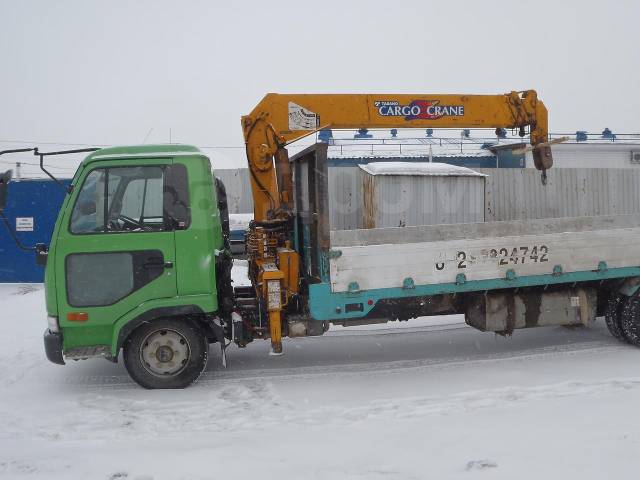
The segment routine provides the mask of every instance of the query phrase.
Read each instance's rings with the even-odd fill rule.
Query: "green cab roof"
[[[83,164],[87,164],[96,161],[115,158],[119,159],[138,158],[142,157],[149,158],[198,155],[202,156],[206,156],[201,150],[194,146],[182,144],[152,144],[148,145],[141,145],[121,146],[104,148],[91,153],[84,159]]]

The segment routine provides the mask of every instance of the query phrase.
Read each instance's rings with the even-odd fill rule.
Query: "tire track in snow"
[[[525,361],[537,358],[546,358],[585,353],[597,353],[618,350],[620,346],[606,342],[594,341],[568,345],[543,347],[526,350],[452,357],[444,359],[427,359],[378,362],[368,362],[300,367],[289,367],[281,369],[263,369],[228,371],[222,370],[205,372],[199,382],[205,384],[223,381],[235,381],[265,379],[289,379],[302,380],[324,376],[328,377],[341,376],[375,376],[387,374],[404,373],[408,370],[414,370],[423,371],[435,369],[446,369],[460,367],[473,363],[474,365],[507,361]]]
[[[283,379],[298,380],[323,377],[348,376],[376,376],[400,373],[410,370],[423,371],[435,369],[439,370],[462,367],[471,363],[475,365],[507,361],[526,361],[534,359],[583,354],[602,353],[619,350],[623,345],[609,341],[588,341],[565,345],[555,345],[523,350],[442,358],[429,358],[414,360],[402,360],[379,362],[367,362],[295,367],[290,366],[260,369],[222,369],[205,371],[196,385],[218,385],[226,383],[239,383],[266,379],[275,380]],[[123,375],[91,375],[85,376],[71,375],[44,380],[54,383],[78,387],[106,389],[138,389],[137,385],[124,373]],[[218,358],[211,358],[209,362],[216,362]]]
[[[59,432],[57,440],[107,439],[112,440],[136,438],[168,438],[183,437],[186,431],[192,435],[284,428],[288,425],[299,427],[342,427],[361,422],[374,420],[391,421],[414,421],[419,417],[463,414],[495,408],[520,408],[529,403],[556,399],[583,398],[587,396],[610,395],[640,390],[640,377],[614,378],[591,382],[574,381],[532,386],[513,386],[470,390],[457,393],[374,400],[350,407],[337,404],[310,408],[309,404],[292,402],[282,397],[275,386],[266,380],[224,385],[204,398],[200,395],[197,400],[176,399],[169,401],[165,398],[131,398],[95,393],[81,395],[70,412],[45,419],[25,417],[5,431],[6,438],[20,438],[34,433],[45,438],[52,432]],[[29,422],[30,429],[24,429],[23,422]]]

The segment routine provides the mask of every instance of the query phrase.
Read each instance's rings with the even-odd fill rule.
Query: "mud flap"
[[[215,316],[210,318],[208,323],[216,339],[220,346],[221,350],[221,362],[223,367],[226,368],[227,364],[226,359],[226,347],[225,330],[222,321],[219,317]]]

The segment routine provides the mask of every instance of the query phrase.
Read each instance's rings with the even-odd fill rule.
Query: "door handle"
[[[148,261],[143,264],[144,269],[157,268],[163,268],[167,269],[169,268],[173,268],[174,265],[172,261],[162,262],[164,261]]]

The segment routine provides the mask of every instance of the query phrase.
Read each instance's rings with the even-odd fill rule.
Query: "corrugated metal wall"
[[[359,168],[356,188],[362,188],[363,228],[380,228],[459,223],[474,223],[484,221],[485,177],[481,176],[384,175],[372,175]]]
[[[253,202],[249,178],[249,172],[247,168],[242,168],[238,169],[218,169],[214,170],[214,174],[224,182],[227,194],[227,200],[229,208],[229,213],[253,213]]]
[[[4,212],[11,224],[15,228],[16,217],[32,217],[34,230],[30,232],[16,232],[23,245],[32,246],[38,243],[49,243],[57,215],[65,194],[61,187],[49,180],[24,180],[19,182],[10,182],[8,189],[8,205]],[[43,282],[44,268],[35,264],[35,253],[23,251],[18,248],[3,225],[0,225],[0,282],[4,283],[33,282]]]
[[[329,172],[330,202],[336,207],[330,211],[336,211],[339,215],[333,219],[341,229],[349,229],[356,228],[356,224],[351,223],[351,216],[358,207],[355,188],[355,176],[359,165],[379,161],[392,161],[396,160],[416,162],[426,162],[426,157],[369,158],[363,157],[345,157],[343,158],[328,158]],[[230,213],[253,213],[253,207],[251,190],[248,169],[244,168],[237,169],[215,169],[215,175],[222,179],[227,189],[229,209]],[[474,169],[495,167],[497,162],[495,154],[484,156],[452,156],[440,157],[434,156],[434,161],[442,162]],[[524,167],[524,160],[519,157],[507,159],[500,159],[500,167]]]
[[[548,182],[546,186],[542,185],[539,172],[532,169],[478,169],[479,172],[487,174],[486,193],[486,221],[493,221],[524,219],[625,214],[639,213],[640,209],[640,170],[623,169],[571,168],[553,168],[547,172]]]
[[[592,144],[563,143],[553,146],[554,160],[554,168],[550,170],[549,174],[565,169],[624,168],[626,172],[640,171],[640,164],[631,163],[631,151],[640,151],[637,145],[611,144]],[[375,161],[376,159],[362,159],[343,158],[339,159],[329,159],[329,184],[332,191],[330,199],[336,208],[330,211],[340,214],[332,220],[337,229],[349,229],[358,227],[351,216],[359,203],[356,198],[355,177],[358,162]],[[222,178],[232,196],[229,200],[230,213],[249,213],[253,211],[248,171],[246,168],[216,170],[216,174]],[[451,160],[452,164],[463,165],[490,174],[494,169],[481,169],[470,161],[495,161],[495,157],[479,157],[478,159],[461,158],[459,162]],[[506,182],[520,170],[501,169],[499,174],[507,177]],[[526,164],[528,168],[533,168],[531,153],[529,151],[526,155]],[[521,203],[521,197],[512,195],[512,199]],[[513,188],[506,184],[504,188]]]
[[[561,168],[548,170],[548,185],[542,185],[539,171],[532,169],[475,169],[487,175],[486,182],[485,221],[502,221],[520,219],[623,214],[640,213],[640,170],[622,169],[585,169]],[[363,228],[362,196],[357,167],[334,167],[329,170],[329,188],[330,220],[332,230],[343,230]]]
[[[330,225],[332,230],[346,230],[363,228],[362,199],[362,191],[359,173],[360,168],[356,167],[332,167],[328,169],[329,207]]]

